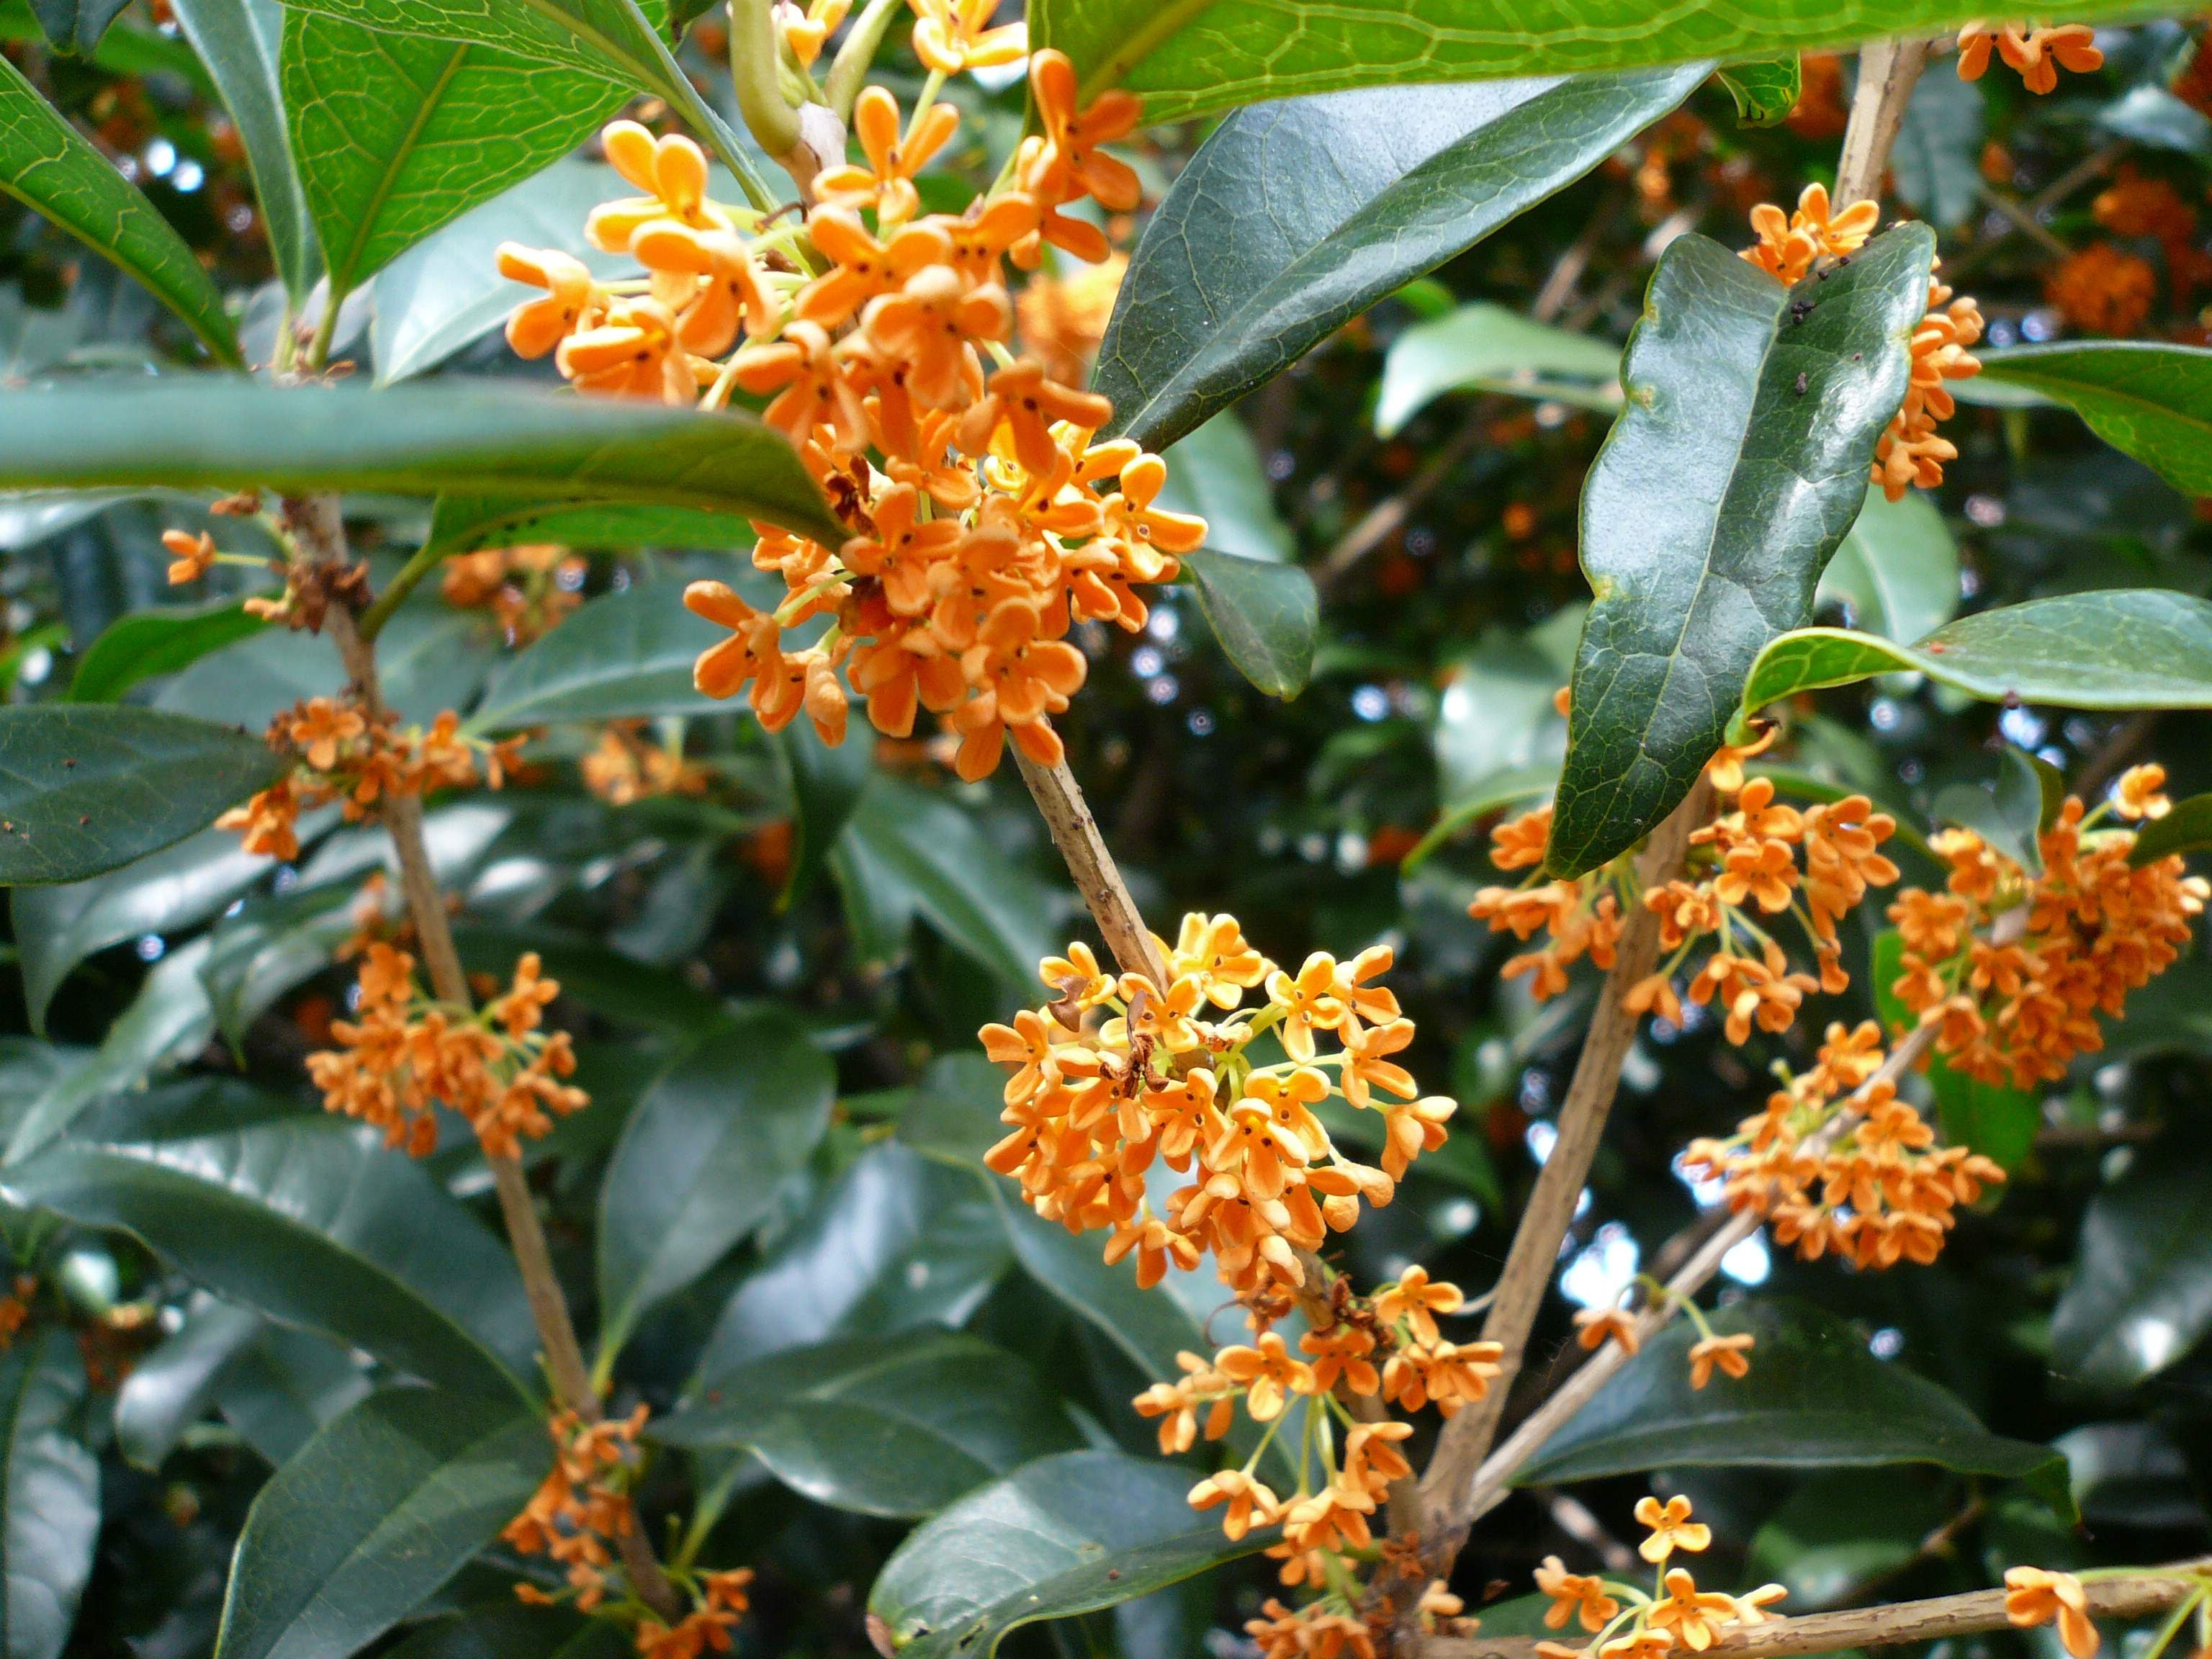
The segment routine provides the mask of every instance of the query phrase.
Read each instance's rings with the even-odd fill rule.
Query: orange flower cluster
[[[1349,1595],[1336,1595],[1292,1610],[1272,1596],[1263,1604],[1261,1616],[1247,1620],[1244,1628],[1261,1659],[1376,1659],[1378,1651],[1376,1626],[1388,1621],[1362,1618],[1353,1608]],[[1419,1598],[1415,1607],[1419,1628],[1425,1632],[1466,1636],[1478,1629],[1480,1620],[1458,1617],[1465,1603],[1449,1591],[1443,1580],[1431,1580]],[[1376,1610],[1377,1614],[1389,1610],[1387,1605]]]
[[[554,1468],[514,1520],[503,1529],[501,1539],[524,1555],[547,1555],[567,1569],[568,1589],[553,1596],[526,1583],[515,1586],[518,1598],[538,1605],[572,1599],[580,1611],[589,1612],[601,1604],[606,1595],[605,1570],[613,1562],[615,1541],[630,1534],[636,1523],[628,1490],[640,1462],[635,1442],[649,1413],[641,1404],[629,1418],[587,1424],[573,1410],[556,1410],[548,1424],[557,1450]]]
[[[1879,1028],[1869,1020],[1851,1030],[1832,1024],[1813,1069],[1786,1079],[1760,1114],[1743,1120],[1733,1138],[1693,1140],[1684,1155],[1687,1169],[1722,1181],[1729,1208],[1764,1214],[1778,1243],[1793,1244],[1806,1261],[1832,1252],[1863,1268],[1884,1268],[1905,1260],[1928,1265],[1939,1255],[1959,1206],[2006,1178],[2000,1165],[1961,1146],[1936,1146],[1934,1130],[1879,1073],[1883,1061]]]
[[[2056,1624],[2063,1646],[2072,1659],[2094,1659],[2100,1646],[2100,1635],[2088,1615],[2085,1588],[2075,1575],[2027,1566],[2009,1568],[2004,1575],[2006,1617],[2014,1627],[2030,1628],[2046,1624]]]
[[[593,794],[619,807],[642,799],[669,795],[696,797],[705,793],[709,780],[706,770],[685,759],[680,750],[664,747],[644,736],[641,721],[612,722],[603,730],[598,745],[580,758],[580,769],[586,786]]]
[[[2069,255],[2048,271],[2044,283],[2045,297],[2076,331],[2124,339],[2139,332],[2156,299],[2157,276],[2149,263],[2108,241],[2098,240]]]
[[[296,824],[300,811],[337,801],[347,821],[364,820],[381,800],[401,795],[420,795],[440,787],[465,787],[477,781],[477,748],[485,749],[486,780],[496,788],[514,763],[514,743],[481,745],[459,734],[459,715],[449,710],[439,714],[429,729],[399,728],[388,710],[368,711],[355,698],[318,697],[303,701],[274,718],[266,734],[270,748],[300,757],[295,772],[216,819],[216,827],[240,832],[246,852],[289,860],[299,854]]]
[[[447,602],[460,609],[489,609],[511,646],[524,646],[550,631],[581,603],[580,588],[587,562],[558,544],[528,544],[454,555],[446,562],[441,580],[441,592]]]
[[[1880,206],[1871,200],[1858,201],[1835,213],[1826,187],[1816,182],[1805,186],[1795,211],[1787,215],[1778,206],[1763,203],[1751,210],[1750,222],[1759,240],[1741,255],[1789,287],[1808,276],[1819,259],[1848,255],[1863,246],[1880,221]]]
[[[559,1081],[574,1072],[575,1060],[567,1032],[541,1030],[544,1008],[558,994],[559,982],[544,978],[536,952],[520,957],[510,988],[474,1015],[436,1003],[417,988],[413,956],[381,941],[368,943],[360,969],[358,1018],[331,1024],[339,1048],[311,1054],[306,1061],[311,1080],[324,1092],[325,1107],[383,1129],[387,1144],[422,1158],[435,1149],[438,1132],[432,1108],[441,1103],[467,1117],[489,1157],[519,1158],[521,1140],[550,1133],[552,1115],[563,1116],[589,1103],[585,1091]]]
[[[750,1608],[750,1587],[755,1574],[749,1567],[696,1574],[693,1607],[672,1627],[651,1614],[640,1620],[633,1642],[642,1659],[698,1659],[707,1650],[728,1652],[734,1644],[730,1632]]]
[[[1977,81],[1988,69],[1993,50],[2006,64],[2020,74],[2029,92],[2045,95],[2056,88],[2060,67],[2076,73],[2090,73],[2103,66],[2104,54],[2094,44],[2094,30],[2081,23],[2037,28],[2018,22],[1990,23],[1978,21],[1966,24],[1957,35],[1959,79]]]
[[[1250,1301],[1306,1283],[1299,1256],[1356,1222],[1362,1200],[1384,1206],[1413,1158],[1443,1143],[1453,1101],[1419,1095],[1414,1079],[1394,1058],[1414,1036],[1395,995],[1378,982],[1394,960],[1389,947],[1370,947],[1346,963],[1316,952],[1292,975],[1248,944],[1233,916],[1186,915],[1175,947],[1159,946],[1170,975],[1164,990],[1143,975],[1108,975],[1082,944],[1041,964],[1040,975],[1058,1000],[980,1033],[988,1058],[1011,1068],[1001,1119],[1012,1128],[986,1156],[991,1169],[1021,1182],[1027,1203],[1073,1232],[1110,1228],[1105,1260],[1136,1255],[1139,1285],[1157,1284],[1170,1263],[1187,1271],[1211,1249],[1224,1283]],[[1384,1145],[1379,1170],[1346,1158],[1315,1112],[1331,1096],[1382,1116]],[[1155,1216],[1146,1196],[1146,1172],[1158,1159],[1191,1176]],[[1265,1035],[1285,1057],[1261,1064],[1253,1045]],[[1239,1006],[1256,988],[1266,1000],[1249,1011]]]
[[[1178,556],[1202,545],[1204,521],[1158,507],[1166,468],[1130,441],[1092,442],[1111,404],[1055,380],[1041,361],[1009,352],[1015,313],[1004,267],[1036,268],[1046,242],[1094,264],[1110,252],[1098,228],[1060,210],[1085,197],[1124,212],[1141,199],[1135,173],[1100,148],[1133,130],[1138,100],[1116,91],[1079,109],[1073,66],[1059,52],[1039,52],[1030,64],[1038,131],[1023,141],[1005,187],[957,216],[921,215],[915,177],[958,130],[957,109],[934,103],[904,125],[891,94],[871,87],[856,101],[853,125],[867,161],[825,170],[805,222],[777,225],[707,198],[707,164],[695,144],[618,121],[605,135],[608,159],[643,195],[597,209],[586,229],[598,246],[632,253],[650,274],[645,284],[601,286],[571,257],[507,246],[499,256],[506,274],[547,290],[514,313],[507,337],[526,356],[548,353],[581,391],[721,406],[736,389],[768,400],[764,417],[795,444],[848,533],[833,547],[763,526],[754,562],[784,577],[788,596],[774,611],[757,611],[723,582],[693,583],[688,607],[732,631],[696,665],[698,688],[718,698],[744,690],[765,727],[778,730],[805,710],[826,743],[842,742],[853,695],[881,732],[905,738],[922,709],[944,719],[964,778],[994,771],[1009,735],[1034,762],[1056,763],[1063,750],[1050,720],[1085,683],[1086,659],[1065,636],[1082,619],[1140,629],[1148,612],[1135,587],[1176,578]],[[1012,40],[975,33],[989,10],[963,2],[925,8],[917,47],[947,62],[994,62]],[[821,617],[833,624],[810,647],[786,651],[782,632]]]
[[[2142,767],[2122,778],[2112,803],[2086,814],[2079,798],[2069,798],[2039,842],[2043,869],[2033,874],[1966,829],[1948,829],[1930,839],[1936,854],[1952,866],[1942,892],[1905,889],[1887,912],[1903,938],[1902,972],[1893,991],[1922,1019],[1939,1022],[1935,1047],[1956,1068],[1985,1082],[2021,1087],[2062,1079],[2072,1058],[2104,1044],[2096,1013],[2120,1017],[2127,996],[2174,962],[2212,890],[2203,878],[2189,876],[2179,854],[2134,867],[2132,830],[2097,826],[2108,811],[2130,818],[2155,817],[2166,811],[2162,768]]]
[[[1943,481],[1942,463],[1957,459],[1957,447],[1936,433],[1937,423],[1955,414],[1955,399],[1944,383],[1978,374],[1982,364],[1969,350],[1981,338],[1984,322],[1972,297],[1954,297],[1951,288],[1931,279],[1926,315],[1910,339],[1911,377],[1904,403],[1879,440],[1870,476],[1890,501],[1900,500],[1911,486],[1934,489]]]
[[[1778,802],[1771,780],[1743,777],[1741,763],[1748,750],[1723,750],[1711,774],[1735,806],[1690,836],[1689,875],[1632,897],[1635,877],[1629,854],[1586,877],[1481,889],[1470,906],[1470,915],[1525,940],[1543,930],[1550,943],[1507,962],[1504,976],[1532,975],[1531,992],[1541,1000],[1566,988],[1566,969],[1586,953],[1599,968],[1611,968],[1623,902],[1640,902],[1661,918],[1662,965],[1626,993],[1625,1006],[1681,1022],[1684,1001],[1674,983],[1699,941],[1711,938],[1716,946],[1687,982],[1686,999],[1694,1006],[1718,1003],[1730,1042],[1746,1042],[1753,1026],[1775,1033],[1789,1029],[1806,994],[1818,988],[1834,994],[1848,987],[1836,924],[1874,887],[1895,881],[1899,872],[1879,849],[1896,827],[1863,795],[1800,810]],[[1492,863],[1508,870],[1539,865],[1551,823],[1548,805],[1501,823],[1492,831]],[[1789,914],[1813,947],[1820,977],[1791,969],[1787,954],[1759,918]]]
[[[1701,1590],[1688,1569],[1669,1564],[1675,1553],[1701,1553],[1711,1544],[1711,1528],[1692,1519],[1691,1501],[1679,1495],[1664,1502],[1647,1495],[1635,1506],[1634,1516],[1650,1533],[1638,1547],[1640,1556],[1657,1570],[1658,1581],[1652,1590],[1599,1577],[1568,1573],[1559,1557],[1547,1557],[1534,1575],[1539,1591],[1553,1600],[1544,1621],[1551,1629],[1562,1629],[1573,1619],[1589,1638],[1580,1647],[1549,1639],[1536,1644],[1538,1659],[1656,1659],[1680,1649],[1703,1653],[1728,1627],[1763,1624],[1768,1609],[1787,1595],[1782,1585],[1767,1583],[1741,1596]]]

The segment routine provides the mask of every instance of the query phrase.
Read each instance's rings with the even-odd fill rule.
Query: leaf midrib
[[[421,100],[409,125],[390,157],[355,226],[342,270],[337,261],[330,265],[330,291],[324,302],[335,307],[355,286],[356,275],[397,183],[452,84],[475,48],[468,42],[454,42],[453,52]]]

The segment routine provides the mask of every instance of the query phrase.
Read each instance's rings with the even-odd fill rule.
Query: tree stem
[[[1869,43],[1860,52],[1858,81],[1842,146],[1834,202],[1838,210],[1861,199],[1879,199],[1884,176],[1910,98],[1929,55],[1930,43],[1925,40],[1899,40]]]

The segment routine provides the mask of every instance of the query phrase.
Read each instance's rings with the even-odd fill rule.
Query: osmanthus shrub
[[[4,1659],[863,1651],[1659,1659],[1679,1650],[1797,1654],[2042,1630],[2084,1659],[2118,1623],[2137,1659],[2212,1646],[2203,1339],[2212,1324],[2201,945],[2212,664],[2212,355],[2203,347],[2212,64],[2182,22],[1975,19],[1949,0],[1711,9],[1251,0],[47,0],[0,9],[0,185],[21,208],[2,266],[0,854],[24,1018],[0,1045],[0,1486]]]

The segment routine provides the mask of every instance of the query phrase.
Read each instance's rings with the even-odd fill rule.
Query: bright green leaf
[[[910,1534],[885,1565],[869,1595],[869,1612],[883,1622],[901,1659],[992,1659],[1006,1634],[1023,1625],[1108,1607],[1174,1583],[1264,1547],[1273,1534],[1258,1529],[1236,1543],[1193,1514],[1186,1501],[1191,1473],[1178,1466],[1109,1451],[1078,1451],[1042,1459],[967,1497]]]
[[[848,1339],[779,1352],[725,1374],[700,1402],[653,1425],[654,1439],[688,1449],[748,1449],[783,1482],[807,1497],[836,1508],[895,1518],[933,1514],[976,1486],[1039,1456],[1073,1449],[1080,1443],[1065,1414],[1024,1361],[974,1337],[945,1333]]]
[[[1924,312],[1933,234],[1908,223],[1876,237],[1849,263],[1788,289],[1722,246],[1694,234],[1676,239],[1662,256],[1623,367],[1627,403],[1587,478],[1582,503],[1582,561],[1595,594],[1575,665],[1568,754],[1556,801],[1547,866],[1558,876],[1581,874],[1631,847],[1682,798],[1725,736],[1744,678],[1765,643],[1809,618],[1819,573],[1860,513],[1874,445],[1905,395],[1908,336]]]
[[[186,716],[126,707],[52,704],[0,709],[0,884],[74,883],[113,870],[206,829],[218,814],[276,780],[290,765],[258,738]]]
[[[1346,321],[1589,171],[1637,131],[1680,103],[1703,76],[1693,68],[1631,77],[1376,90],[1268,106],[1233,115],[1206,142],[1154,214],[1133,258],[1099,356],[1094,384],[1116,404],[1116,429],[1155,447],[1180,436],[1283,369]],[[1046,44],[1085,6],[1080,0],[1032,11],[1038,44]],[[1140,10],[1166,15],[1190,9],[1144,0]],[[1147,33],[1133,16],[1130,33]]]
[[[1200,607],[1229,659],[1259,690],[1285,700],[1297,696],[1310,678],[1318,632],[1318,596],[1311,577],[1301,568],[1207,550],[1181,556],[1196,588]]]
[[[1780,125],[1794,112],[1802,90],[1799,55],[1793,50],[1774,58],[1723,65],[1717,76],[1735,103],[1739,126],[1757,128]]]
[[[209,653],[262,631],[268,624],[262,619],[246,613],[240,601],[228,600],[189,608],[165,608],[134,612],[116,620],[98,636],[81,657],[67,696],[74,702],[115,702],[130,688],[147,679],[180,671]]]
[[[787,441],[751,416],[604,400],[501,382],[456,382],[384,390],[280,388],[208,377],[185,377],[120,388],[81,387],[0,396],[0,487],[85,488],[119,485],[231,489],[258,485],[287,491],[358,490],[426,495],[447,491],[577,501],[627,501],[715,509],[757,517],[837,543],[843,534]]]
[[[575,504],[525,497],[506,498],[441,495],[434,511],[428,544],[449,554],[553,541],[574,547],[615,550],[644,547],[714,550],[750,548],[757,538],[748,520],[736,514],[690,507],[611,502]]]
[[[1443,318],[1412,325],[1393,341],[1386,355],[1375,416],[1376,433],[1390,437],[1437,397],[1458,390],[1505,390],[1538,397],[1565,391],[1610,410],[1618,409],[1620,351],[1611,343],[1530,320],[1502,306],[1480,301],[1461,307]]]
[[[693,665],[700,653],[729,637],[726,630],[684,608],[680,581],[650,582],[592,600],[509,662],[494,677],[467,726],[474,733],[513,731],[552,723],[715,712],[732,706],[708,697],[692,686]]]
[[[2074,409],[2100,438],[2150,467],[2192,497],[2212,495],[2212,349],[2148,343],[2084,342],[2023,347],[1983,355],[1984,374],[2007,385],[2025,387]]]
[[[171,9],[216,83],[243,146],[275,261],[295,312],[304,305],[319,274],[321,258],[288,137],[278,68],[283,11],[276,0],[171,0]]]
[[[520,1510],[552,1465],[552,1444],[542,1424],[509,1395],[484,1397],[422,1388],[381,1389],[324,1428],[263,1487],[248,1512],[232,1570],[216,1649],[217,1659],[318,1659],[353,1653],[389,1629],[445,1583]]]
[[[2140,1160],[2128,1174],[2094,1197],[2084,1216],[2073,1277],[2052,1315],[2050,1345],[2054,1369],[2080,1385],[2111,1392],[2126,1390],[2181,1358],[2212,1327],[2212,1174],[2201,1158],[2181,1156],[2174,1152]]]
[[[51,106],[12,64],[0,60],[0,189],[84,242],[145,286],[186,324],[222,364],[238,368],[241,362],[235,336],[216,287],[189,247],[140,192]],[[0,450],[12,447],[12,437],[0,437]],[[143,396],[143,388],[134,386],[129,396]]]
[[[7,1571],[0,1590],[0,1649],[9,1659],[58,1659],[67,1643],[90,1569],[101,1522],[99,1459],[76,1436],[86,1390],[85,1368],[73,1334],[66,1328],[50,1327],[24,1338],[0,1359],[0,1499],[6,1506],[0,1537]]]

